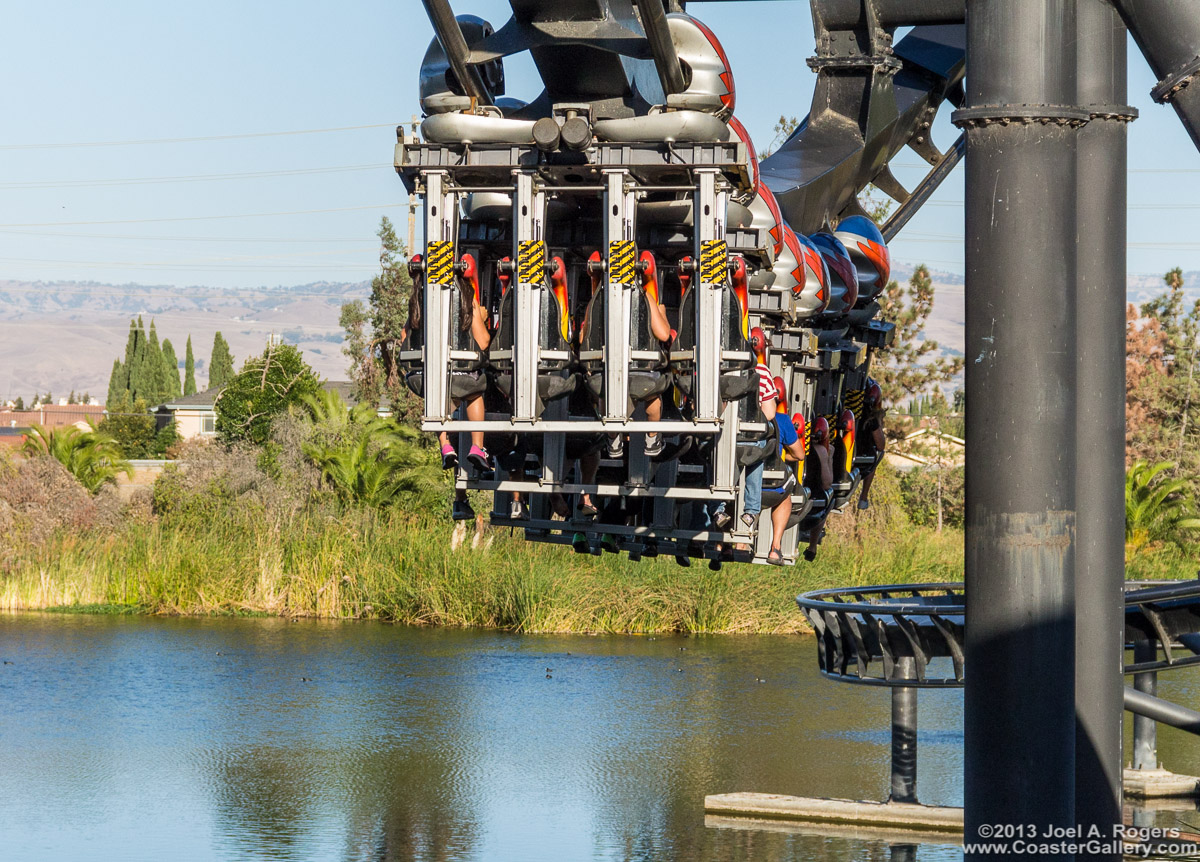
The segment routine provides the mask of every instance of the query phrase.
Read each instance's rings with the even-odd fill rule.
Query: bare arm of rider
[[[472,318],[472,322],[471,327],[472,335],[480,350],[486,350],[490,343],[491,335],[487,325],[487,313],[477,302],[473,301]]]
[[[650,302],[650,327],[654,338],[661,342],[669,344],[671,340],[671,329],[664,305]]]

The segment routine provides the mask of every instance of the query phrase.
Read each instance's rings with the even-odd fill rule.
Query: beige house
[[[184,439],[216,436],[215,424],[216,416],[214,408],[215,399],[220,390],[219,388],[186,396],[182,396],[161,405],[155,411],[158,428],[165,427],[173,420],[180,437]]]
[[[181,438],[211,437],[216,435],[215,423],[216,417],[214,406],[220,387],[203,392],[177,398],[156,408],[155,412],[159,429],[173,421]],[[322,384],[324,390],[337,392],[348,405],[353,406],[356,402],[354,395],[354,384],[348,381],[327,381]],[[378,411],[380,416],[391,416],[386,399]]]

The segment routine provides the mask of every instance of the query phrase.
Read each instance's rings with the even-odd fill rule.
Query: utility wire
[[[114,186],[218,181],[349,172],[371,170],[391,169],[393,165],[371,164],[314,168],[250,172],[130,178],[18,182],[0,183],[0,189],[15,190],[28,190],[60,188],[105,187]]]
[[[170,144],[213,141],[314,134],[378,128],[395,128],[399,123],[370,124],[312,129],[203,136],[115,141],[72,142],[67,143],[9,144],[0,145],[0,150],[26,150],[144,145]]]
[[[231,214],[200,216],[109,220],[30,223],[1,223],[0,228],[54,227],[121,224],[131,224],[250,218],[269,217],[308,214],[398,208],[405,205],[401,203],[392,202],[383,204],[316,209],[242,214]]]

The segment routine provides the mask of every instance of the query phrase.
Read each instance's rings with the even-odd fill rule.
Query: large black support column
[[[1124,581],[1125,321],[1127,124],[1135,111],[1126,105],[1126,28],[1109,0],[1076,0],[1078,103],[1091,113],[1089,123],[1079,131],[1077,190],[1078,236],[1083,253],[1078,255],[1076,405],[1078,429],[1075,442],[1077,535],[1075,581],[1076,611],[1076,682],[1075,818],[1086,834],[1112,835],[1113,825],[1121,822],[1122,797]],[[1120,853],[1078,854],[1078,859],[1119,861]]]
[[[954,118],[967,132],[966,185],[966,435],[966,597],[967,601],[964,788],[965,841],[1007,844],[1073,825],[1075,778],[1075,610],[1074,606],[1076,373],[1076,139],[1089,114],[1076,106],[1075,0],[994,0],[969,6],[967,104]],[[1009,859],[1009,854],[975,852],[968,859]]]

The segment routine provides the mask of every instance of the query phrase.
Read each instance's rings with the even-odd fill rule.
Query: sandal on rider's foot
[[[777,566],[783,566],[785,563],[780,550],[776,548],[771,548],[766,559],[767,564]]]

